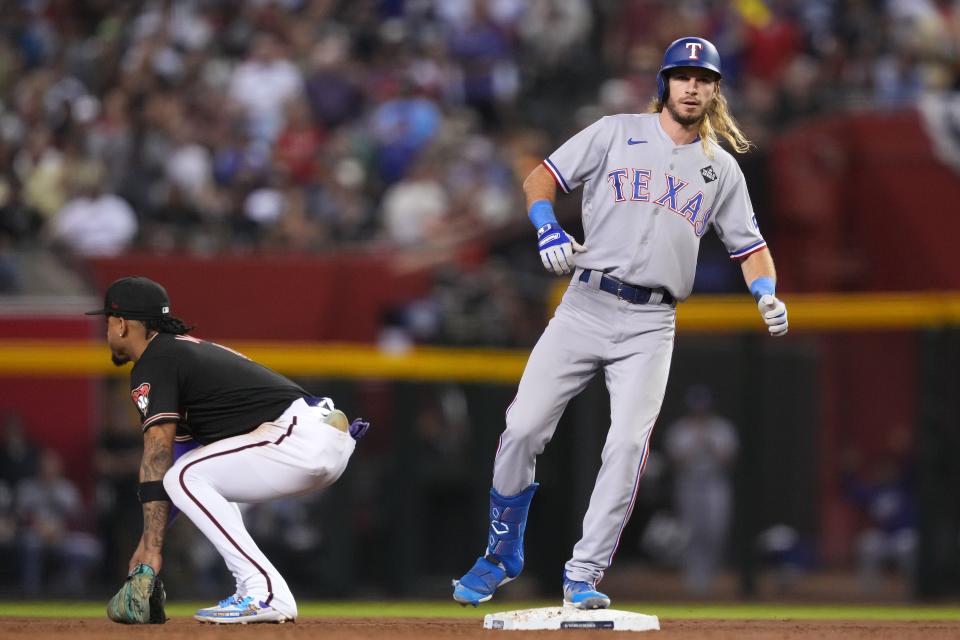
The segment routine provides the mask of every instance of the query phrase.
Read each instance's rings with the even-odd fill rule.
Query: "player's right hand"
[[[575,266],[574,253],[581,253],[587,250],[585,246],[581,245],[571,237],[557,224],[547,223],[538,229],[538,248],[544,267],[549,271],[557,275],[569,274]]]

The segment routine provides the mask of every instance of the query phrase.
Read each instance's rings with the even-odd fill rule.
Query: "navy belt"
[[[619,299],[635,304],[647,304],[654,292],[662,293],[662,304],[673,306],[676,301],[669,291],[662,289],[653,289],[628,284],[606,274],[601,274],[599,289],[612,294]],[[580,282],[587,283],[590,278],[591,270],[584,269],[579,278]]]

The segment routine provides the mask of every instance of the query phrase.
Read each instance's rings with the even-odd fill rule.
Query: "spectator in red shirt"
[[[326,138],[325,132],[313,122],[309,106],[303,98],[298,98],[289,102],[286,107],[286,125],[278,137],[274,150],[274,158],[276,166],[291,184],[306,186],[312,182],[314,176],[317,156]]]

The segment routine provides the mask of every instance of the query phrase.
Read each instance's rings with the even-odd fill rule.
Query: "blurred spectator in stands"
[[[894,51],[878,58],[873,70],[875,103],[881,107],[900,108],[907,107],[915,103],[922,94],[924,87],[924,80],[921,66],[917,64],[916,58],[910,51]]]
[[[796,528],[784,523],[777,523],[765,529],[758,534],[756,542],[760,558],[764,565],[771,570],[776,591],[778,596],[789,596],[794,594],[805,574],[816,567],[815,541],[801,534]]]
[[[94,470],[96,474],[95,503],[98,534],[105,551],[104,562],[101,569],[101,576],[106,584],[127,572],[129,559],[134,550],[135,542],[129,532],[139,530],[142,525],[142,509],[137,496],[137,488],[142,452],[143,438],[137,426],[139,419],[129,400],[129,392],[126,385],[112,381],[105,386],[105,419],[97,438],[94,454]]]
[[[519,36],[525,49],[525,55],[532,55],[539,61],[535,68],[538,72],[553,75],[555,70],[562,71],[571,64],[576,64],[575,59],[581,55],[593,26],[593,16],[589,4],[584,0],[566,0],[559,2],[552,0],[533,0],[528,3],[524,14],[518,25]]]
[[[802,35],[794,13],[793,3],[786,0],[772,0],[765,3],[755,2],[737,3],[745,24],[743,60],[744,66],[743,73],[751,77],[769,81],[775,81],[780,78],[793,59],[801,52],[803,46]]]
[[[496,229],[513,221],[518,211],[522,211],[523,207],[517,195],[516,185],[510,167],[498,153],[494,144],[486,137],[476,134],[465,134],[458,137],[457,143],[445,153],[451,157],[445,163],[444,185],[451,199],[451,211],[455,220],[461,225],[474,224],[487,229]]]
[[[0,479],[0,584],[5,584],[15,582],[17,577],[15,572],[17,565],[17,521],[14,506],[14,494],[11,487],[4,481]]]
[[[408,78],[390,78],[380,84],[378,98],[381,102],[373,111],[370,124],[377,149],[377,159],[380,178],[387,184],[392,184],[405,176],[410,168],[416,164],[419,154],[428,145],[438,132],[441,124],[441,113],[432,99],[417,94],[415,85]]]
[[[519,23],[524,7],[518,0],[508,1],[498,3],[474,2],[467,18],[451,25],[447,48],[448,54],[459,64],[462,74],[462,80],[459,89],[465,104],[476,111],[487,129],[498,128],[502,123],[503,109],[510,107],[519,90],[519,78],[517,64],[513,58],[515,34],[511,30]]]
[[[12,412],[7,414],[3,417],[2,438],[0,445],[0,481],[5,482],[10,490],[14,490],[20,481],[26,478],[35,476],[39,469],[39,449],[27,436],[22,421],[18,415]]]
[[[304,91],[303,79],[298,68],[287,58],[284,45],[276,35],[268,32],[261,32],[255,36],[248,58],[236,68],[230,80],[229,96],[240,105],[246,115],[248,128],[252,139],[272,143],[282,128],[284,121],[284,105]]]
[[[311,187],[306,190],[306,207],[310,220],[322,229],[321,235],[329,238],[338,248],[355,247],[369,241],[376,236],[382,223],[377,219],[372,189],[368,188],[369,172],[356,150],[352,146],[350,136],[342,132],[331,137],[325,146],[322,156],[316,167],[316,176]]]
[[[96,538],[82,529],[88,511],[76,486],[64,476],[62,462],[58,453],[52,450],[44,450],[41,454],[38,476],[24,479],[17,485],[15,496],[16,511],[20,523],[19,540],[22,592],[29,596],[38,595],[43,585],[48,562],[57,568],[57,579],[49,584],[61,591],[54,595],[81,594],[86,592],[90,576],[101,556],[101,547]]]
[[[438,240],[448,234],[450,206],[449,197],[440,180],[438,168],[431,159],[424,159],[413,166],[408,175],[388,188],[383,196],[381,217],[387,240],[394,244],[403,247],[411,247]]]
[[[35,127],[31,127],[22,147],[14,159],[13,169],[23,187],[24,203],[43,219],[47,219],[63,206],[66,196],[63,188],[65,164],[67,160],[64,153],[54,145],[51,131],[41,122]]]
[[[364,98],[358,79],[360,68],[349,58],[350,42],[350,34],[343,30],[332,30],[322,36],[315,46],[309,60],[310,66],[306,82],[306,96],[315,121],[327,129],[335,128],[355,119],[361,115]]]
[[[104,163],[107,170],[107,181],[104,187],[113,192],[117,192],[125,182],[133,148],[133,136],[132,125],[129,113],[129,95],[121,88],[112,88],[105,97],[99,116],[89,129],[86,140],[88,151],[92,157]]]
[[[120,254],[130,247],[137,233],[138,223],[136,215],[128,203],[118,196],[103,190],[106,177],[103,165],[96,161],[87,160],[74,167],[64,177],[68,184],[71,197],[49,222],[49,235],[52,242],[74,254],[84,256],[108,256]]]
[[[21,288],[21,277],[12,251],[18,238],[26,233],[26,226],[30,224],[30,217],[24,215],[24,209],[18,205],[11,183],[0,175],[0,295],[16,294]]]
[[[412,507],[420,520],[429,522],[438,539],[449,540],[463,539],[470,522],[469,509],[472,501],[473,483],[470,458],[471,430],[465,393],[456,385],[448,385],[435,390],[429,397],[421,398],[413,423],[415,445],[412,449],[416,458],[410,462],[416,466],[414,500]],[[434,545],[427,543],[420,551],[422,557],[430,557],[432,565],[438,567],[454,566],[459,552],[455,545]]]
[[[686,414],[669,427],[666,434],[665,449],[672,463],[674,472],[674,504],[681,522],[687,533],[687,546],[684,558],[685,581],[688,592],[700,596],[708,595],[711,591],[713,580],[723,561],[726,540],[732,509],[732,493],[731,474],[738,447],[738,440],[734,427],[730,422],[714,413],[712,395],[706,387],[697,385],[689,388],[685,394]]]
[[[814,59],[808,56],[798,56],[792,60],[784,72],[783,79],[777,98],[776,107],[768,124],[770,128],[781,126],[818,114],[828,106],[820,76],[821,68]]]
[[[268,179],[258,183],[247,193],[242,206],[242,216],[238,216],[233,219],[233,238],[240,243],[254,247],[259,246],[262,241],[272,233],[284,215],[288,205],[281,185],[282,179],[278,176],[272,175]]]
[[[286,125],[279,135],[274,148],[274,164],[286,183],[299,186],[308,186],[315,175],[315,165],[318,154],[325,138],[325,132],[315,125],[307,102],[301,98],[295,98],[286,104]]]
[[[181,114],[169,122],[169,148],[163,163],[164,176],[171,190],[179,194],[179,198],[192,210],[203,211],[212,196],[213,180],[213,159],[208,147],[200,143],[201,137],[196,130],[198,124]]]
[[[856,552],[862,588],[867,595],[878,591],[884,570],[891,566],[897,569],[907,591],[911,589],[915,572],[918,539],[916,501],[914,495],[916,475],[910,431],[905,427],[899,426],[889,430],[877,459],[865,464],[859,452],[853,448],[846,453],[841,481],[845,496],[865,515],[865,524],[858,537]]]

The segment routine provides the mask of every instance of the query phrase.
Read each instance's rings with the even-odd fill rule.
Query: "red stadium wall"
[[[171,298],[174,313],[195,326],[197,335],[224,340],[241,339],[371,342],[376,339],[383,314],[393,306],[425,293],[430,285],[429,275],[422,271],[400,274],[393,271],[388,260],[380,257],[348,255],[329,257],[267,255],[261,256],[218,256],[214,257],[134,256],[95,260],[89,262],[93,283],[101,291],[113,280],[126,275],[144,275],[164,284]]]
[[[791,291],[894,290],[927,290],[960,289],[960,259],[948,224],[960,199],[960,175],[937,158],[916,111],[891,113],[863,113],[840,115],[812,122],[782,135],[771,149],[773,207],[776,213],[776,232],[772,241],[781,282]]]
[[[91,469],[94,434],[92,427],[100,421],[100,409],[96,404],[99,395],[96,391],[97,381],[93,378],[65,376],[61,378],[0,376],[0,415],[15,414],[21,419],[30,438],[39,446],[56,450],[63,456],[67,475],[80,483],[86,493],[93,487]],[[63,339],[100,339],[101,324],[84,316],[0,316],[0,337],[10,338]],[[108,358],[110,353],[105,348],[103,357]]]

